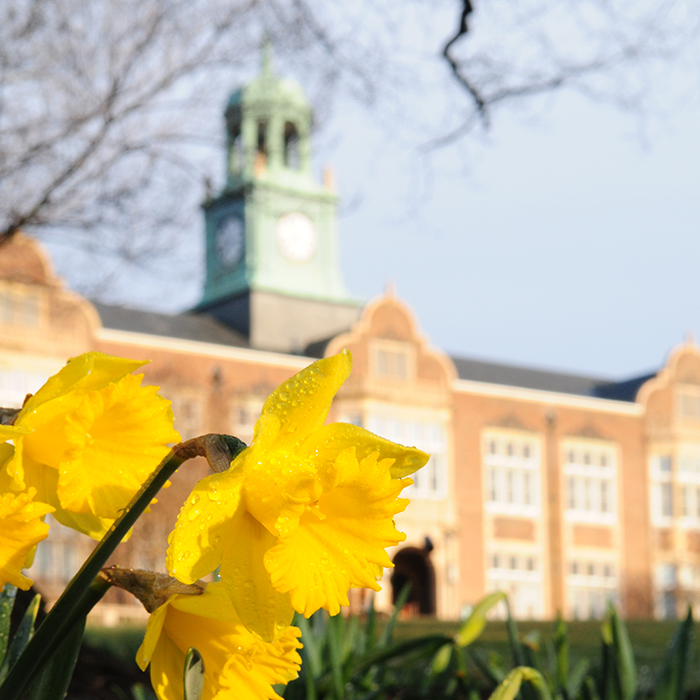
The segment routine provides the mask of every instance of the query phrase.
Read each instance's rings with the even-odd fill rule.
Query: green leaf
[[[519,634],[516,622],[512,616],[508,599],[506,596],[505,600],[507,611],[506,627],[514,662],[516,666],[526,667],[526,660],[524,651],[520,641]]]
[[[439,648],[433,659],[431,667],[432,672],[435,676],[441,673],[448,667],[452,656],[453,644],[445,644]]]
[[[205,674],[204,663],[201,655],[195,647],[190,647],[187,653],[184,666],[183,682],[184,692],[184,700],[201,700],[204,688],[205,678]]]
[[[687,617],[678,627],[668,649],[664,663],[654,695],[653,700],[683,700],[687,669],[690,661],[694,637],[692,611],[689,605]]]
[[[556,624],[554,638],[554,645],[556,661],[556,677],[557,687],[568,687],[567,682],[569,678],[569,647],[567,627],[560,615],[558,613]]]
[[[378,646],[383,647],[387,646],[392,641],[393,633],[399,613],[408,600],[412,589],[411,583],[407,582],[402,589],[396,601],[393,613],[381,633]]]
[[[74,623],[63,639],[61,644],[50,657],[46,660],[37,677],[30,685],[28,696],[28,700],[63,700],[68,688],[80,650],[85,626],[85,617]]]
[[[469,645],[479,637],[483,631],[486,623],[486,616],[491,609],[500,602],[506,600],[506,594],[500,591],[488,595],[478,602],[465,622],[455,637],[455,643],[460,647],[465,647]]]
[[[584,681],[581,689],[582,695],[583,700],[600,700],[600,696],[598,690],[594,681],[591,676],[587,676]]]
[[[467,653],[473,662],[482,673],[496,686],[504,680],[505,676],[504,665],[498,656],[500,663],[494,661],[493,657],[486,661],[473,649],[467,649]]]
[[[360,659],[353,670],[353,674],[357,675],[373,665],[416,651],[432,652],[444,644],[451,644],[452,640],[447,635],[428,635],[416,638],[396,643],[392,645],[377,649]]]
[[[322,644],[325,624],[322,611],[318,611],[309,619],[297,614],[294,623],[301,630],[303,647],[301,651],[303,657],[305,657],[306,671],[309,676],[316,678],[320,677],[323,671]],[[319,630],[312,630],[312,623],[316,621],[320,621]]]
[[[565,688],[569,698],[577,698],[581,691],[590,667],[590,662],[586,659],[580,659],[576,664],[568,677],[564,679],[563,687]]]
[[[544,678],[537,670],[527,667],[520,666],[513,669],[503,681],[490,696],[489,700],[514,700],[520,690],[521,686],[524,681],[528,682],[533,688],[538,696],[543,700],[551,700],[551,696]]]
[[[342,656],[343,642],[345,631],[345,621],[342,615],[338,614],[329,618],[328,625],[329,635],[328,636],[334,694],[335,700],[343,700],[345,693],[344,694],[343,660]]]
[[[20,656],[28,644],[33,634],[34,628],[34,624],[39,607],[41,597],[37,593],[34,597],[26,610],[8,650],[4,665],[0,671],[0,681],[4,680],[8,673],[15,665]]]
[[[14,604],[17,587],[7,582],[0,593],[0,666],[1,666],[6,654],[9,638],[11,622],[11,614]]]
[[[377,640],[376,636],[377,620],[374,602],[375,598],[373,594],[370,599],[369,609],[367,615],[365,630],[366,648],[364,651],[370,651],[375,647]]]
[[[636,692],[636,668],[631,644],[626,627],[611,604],[609,608],[608,616],[612,635],[612,647],[621,700],[632,700]]]

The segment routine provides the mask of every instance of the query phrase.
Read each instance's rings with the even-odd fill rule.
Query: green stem
[[[182,449],[187,443],[175,447],[162,461],[96,547],[60,597],[34,635],[0,687],[0,696],[4,700],[17,700],[27,684],[60,642],[63,636],[80,614],[87,614],[103,595],[104,589],[98,596],[99,586],[91,588],[94,580],[114,550],[133,526],[138,518],[148,506],[161,488],[183,462],[193,455]]]

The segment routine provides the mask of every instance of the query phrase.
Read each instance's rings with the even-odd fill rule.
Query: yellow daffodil
[[[274,640],[291,621],[294,609],[308,617],[321,606],[334,615],[348,602],[347,592],[350,587],[368,587],[378,591],[382,567],[393,566],[384,548],[403,542],[405,536],[394,527],[393,516],[405,508],[408,501],[397,496],[412,481],[404,478],[426,464],[428,455],[416,449],[400,446],[353,425],[337,423],[323,426],[333,398],[351,370],[351,355],[345,352],[316,362],[281,385],[265,402],[250,447],[243,451],[224,473],[211,475],[199,482],[183,507],[169,542],[168,567],[171,575],[189,584],[221,566],[221,578],[243,623],[266,641]]]
[[[230,600],[221,583],[208,584],[202,595],[175,595],[151,614],[143,643],[137,654],[137,662],[144,671],[150,662],[152,684],[160,700],[183,700],[183,672],[186,654],[190,647],[196,647],[204,660],[205,682],[202,700],[282,700],[271,686],[275,684],[284,684],[297,677],[301,662],[297,649],[302,646],[298,639],[300,632],[296,627],[287,627],[275,642],[264,642],[249,632],[240,621]]]
[[[43,517],[54,510],[51,506],[33,500],[36,494],[35,489],[29,489],[26,493],[16,494],[6,491],[10,480],[0,472],[0,588],[8,582],[27,591],[33,582],[22,574],[22,569],[29,565],[29,561],[37,544],[48,536],[49,525],[43,522]],[[6,465],[13,456],[13,447],[3,443],[0,447],[0,465]],[[12,433],[1,425],[0,438]]]
[[[134,376],[129,373],[146,363],[91,352],[73,359],[27,401],[15,420],[13,429],[20,433],[12,436],[16,454],[6,467],[14,491],[36,490],[37,499],[54,507],[56,520],[99,540],[168,451],[167,443],[179,442],[179,435],[173,428],[173,416],[169,402],[159,396],[156,387],[140,387],[142,375]],[[1,431],[0,438],[9,439]]]

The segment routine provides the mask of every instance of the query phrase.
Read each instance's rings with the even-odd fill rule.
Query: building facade
[[[0,406],[17,407],[70,357],[91,350],[151,361],[144,369],[146,383],[155,384],[172,403],[182,439],[209,432],[230,433],[248,442],[264,399],[277,385],[315,359],[348,348],[353,354],[353,373],[336,397],[329,420],[357,424],[392,440],[421,447],[432,455],[406,492],[412,505],[395,519],[407,540],[390,553],[395,566],[386,572],[376,605],[387,611],[406,580],[414,584],[408,611],[454,620],[490,590],[506,590],[516,618],[600,618],[609,599],[617,603],[626,616],[674,617],[689,602],[700,611],[700,348],[690,340],[673,349],[666,363],[656,374],[618,382],[451,357],[431,346],[410,309],[391,291],[363,305],[347,295],[339,272],[336,212],[337,197],[329,177],[317,186],[310,171],[310,109],[298,86],[277,78],[268,59],[260,78],[232,96],[226,115],[228,142],[226,186],[219,196],[206,203],[207,279],[201,305],[191,312],[175,316],[94,304],[65,288],[40,245],[22,234],[0,248]],[[207,465],[196,461],[182,468],[151,513],[141,519],[131,540],[119,548],[116,559],[123,566],[164,570],[167,536],[192,485],[207,472]],[[55,598],[89,552],[93,542],[56,524],[50,539],[40,545],[30,574],[48,599]],[[111,591],[96,613],[107,623],[145,615],[118,591]],[[350,601],[357,610],[367,601],[359,590]]]

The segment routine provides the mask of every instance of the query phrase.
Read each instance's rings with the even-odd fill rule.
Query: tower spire
[[[273,77],[274,73],[273,56],[272,42],[268,34],[266,35],[263,41],[261,53],[261,72],[264,77]]]

